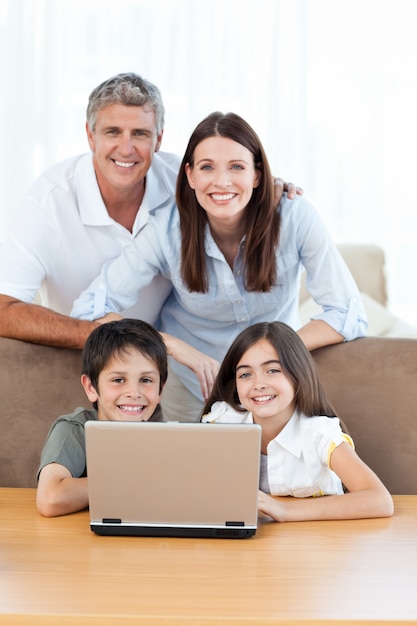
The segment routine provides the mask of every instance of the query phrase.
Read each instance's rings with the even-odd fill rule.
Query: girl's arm
[[[359,457],[351,446],[347,443],[342,443],[333,450],[331,457],[331,468],[339,477],[348,490],[347,494],[307,498],[276,499],[260,491],[258,498],[258,507],[259,511],[268,515],[278,522],[317,520],[354,519],[392,516],[394,511],[393,500],[387,489],[376,475]]]

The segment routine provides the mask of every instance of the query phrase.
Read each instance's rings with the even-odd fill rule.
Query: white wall
[[[86,101],[91,90],[105,78],[122,71],[137,71],[154,82],[162,89],[167,111],[163,149],[181,153],[194,125],[211,110],[233,110],[247,118],[264,141],[274,173],[303,186],[308,197],[316,204],[336,241],[368,241],[382,244],[387,254],[390,307],[412,323],[417,323],[417,297],[411,276],[417,264],[417,209],[413,186],[417,161],[414,153],[417,142],[415,70],[417,58],[417,39],[414,32],[417,3],[409,0],[192,0],[0,0],[0,74],[2,90],[0,105],[3,133],[0,167],[0,241],[4,238],[7,221],[20,194],[40,172],[56,161],[88,149],[84,131]]]

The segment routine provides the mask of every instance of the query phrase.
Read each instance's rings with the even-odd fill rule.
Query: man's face
[[[91,129],[87,123],[86,127],[89,144],[92,151],[95,170],[100,189],[104,199],[108,193],[112,195],[116,193],[122,196],[143,186],[144,179],[152,163],[154,153],[159,150],[162,138],[162,131],[158,136],[156,125],[155,114],[146,106],[127,106],[116,104],[107,107],[98,112],[95,129]]]

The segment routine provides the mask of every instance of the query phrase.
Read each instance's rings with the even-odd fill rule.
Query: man
[[[118,255],[123,247],[129,244],[146,225],[151,214],[175,203],[175,183],[180,160],[174,155],[159,153],[164,129],[164,108],[159,89],[148,81],[133,73],[115,75],[92,90],[88,103],[86,129],[91,153],[73,157],[52,167],[37,180],[22,199],[15,214],[8,239],[0,249],[0,335],[36,343],[71,348],[82,348],[89,334],[99,323],[69,317],[72,303],[99,273],[103,264]],[[141,305],[123,312],[123,316],[138,317],[156,325],[159,313],[170,289],[164,279],[159,277],[140,296]],[[276,184],[277,203],[282,193],[282,180]],[[291,184],[288,195],[293,196],[296,190]]]
[[[150,212],[173,203],[176,178],[179,159],[173,155],[158,156],[163,133],[164,111],[159,89],[134,74],[122,74],[105,81],[92,92],[89,99],[86,128],[91,153],[71,158],[54,166],[37,180],[21,201],[14,219],[9,237],[0,252],[0,335],[43,344],[82,349],[87,337],[96,325],[69,318],[72,302],[100,270],[104,262],[118,255],[147,223]],[[145,307],[125,313],[154,323],[168,291],[162,280],[144,294]],[[41,306],[33,303],[39,289]]]

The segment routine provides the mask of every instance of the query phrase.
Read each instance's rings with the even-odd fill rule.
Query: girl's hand
[[[271,517],[274,521],[278,522],[282,522],[286,521],[285,516],[285,506],[282,501],[276,499],[260,490],[258,492],[258,511],[262,513]]]

